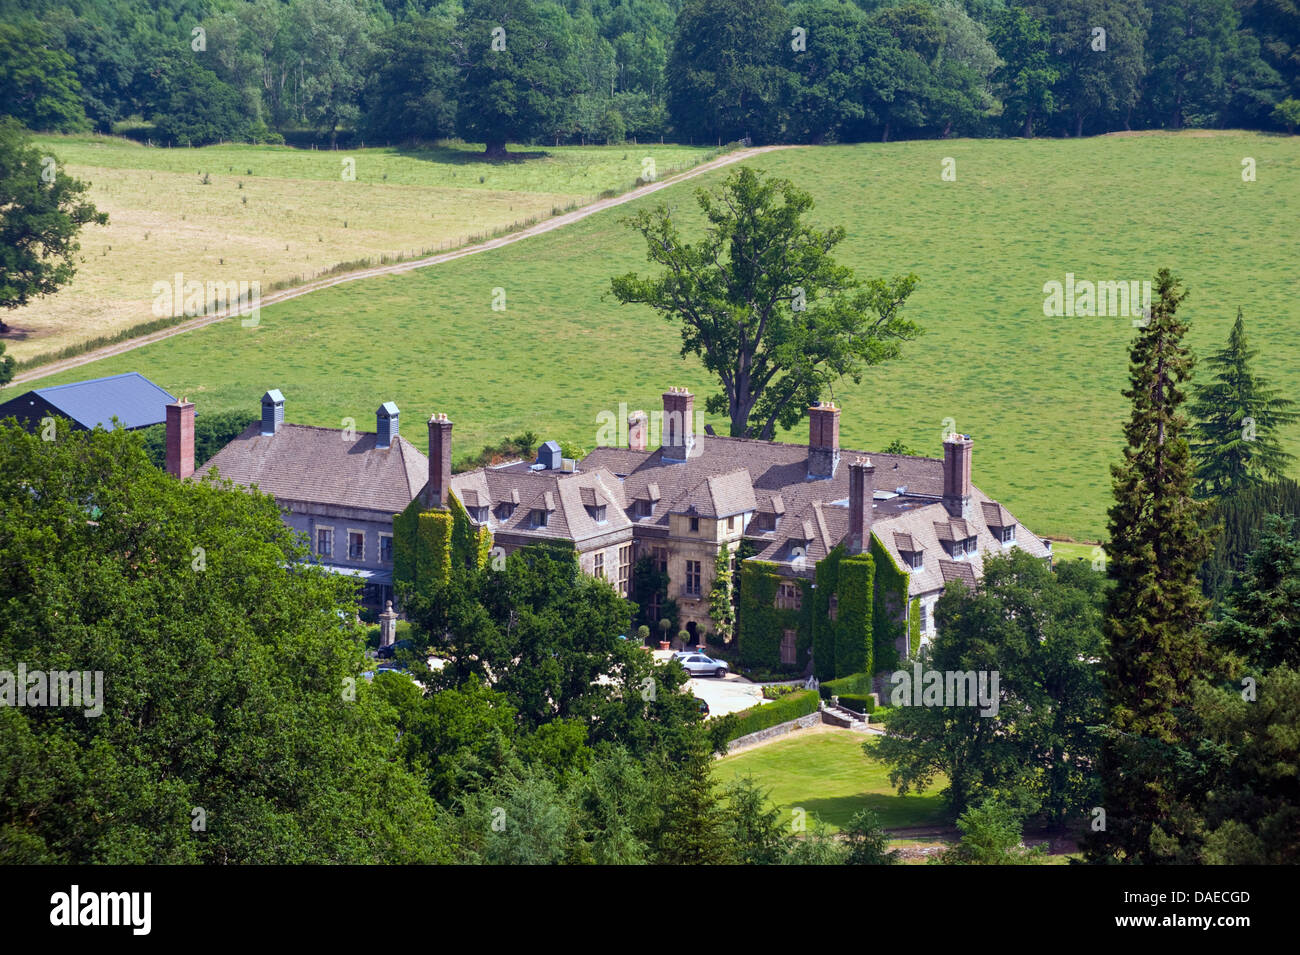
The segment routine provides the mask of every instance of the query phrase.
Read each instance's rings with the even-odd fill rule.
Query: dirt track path
[[[369,268],[317,280],[262,296],[259,307],[264,307],[334,286],[371,277],[405,272],[440,264],[501,247],[575,223],[593,214],[640,198],[662,189],[708,172],[773,150],[795,148],[791,146],[765,146],[739,149],[668,178],[651,183],[615,197],[601,200],[543,221],[521,230],[474,245],[416,260]],[[231,316],[233,309],[227,309],[215,314],[201,316],[155,332],[93,350],[80,355],[38,366],[15,375],[9,387],[75,368],[93,361],[119,354],[221,321]]]

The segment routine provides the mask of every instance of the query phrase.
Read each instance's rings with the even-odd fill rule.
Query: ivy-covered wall
[[[875,672],[895,670],[899,664],[898,644],[906,632],[905,622],[908,609],[909,574],[901,569],[873,534],[871,544],[871,553],[875,561],[876,570],[875,587],[875,603],[873,610],[874,655]]]
[[[453,567],[483,567],[488,562],[492,541],[488,528],[475,526],[456,497],[450,496],[447,509],[423,510],[418,497],[401,513],[394,516],[393,526],[394,544],[394,584],[407,586],[417,590],[427,581],[446,582]]]
[[[745,666],[772,669],[781,669],[780,646],[785,629],[796,630],[796,664],[788,669],[800,672],[806,667],[813,640],[811,624],[814,606],[812,581],[800,581],[803,591],[800,609],[782,609],[775,606],[779,578],[775,564],[750,560],[741,564],[741,584],[737,615],[740,662]]]
[[[911,603],[910,616],[909,658],[915,659],[919,653],[921,640],[921,603],[919,598],[914,598]]]
[[[741,662],[748,666],[779,667],[782,630],[798,625],[799,670],[806,666],[806,652],[813,654],[814,675],[822,681],[895,669],[898,665],[897,641],[907,633],[914,654],[919,648],[920,629],[919,602],[908,602],[909,577],[873,536],[870,552],[850,556],[839,546],[815,566],[815,590],[806,580],[802,611],[776,609],[775,598],[780,579],[775,564],[746,560],[741,566],[741,594],[737,618]],[[830,620],[830,599],[834,594],[837,602],[836,620]],[[907,607],[910,626],[903,619]]]

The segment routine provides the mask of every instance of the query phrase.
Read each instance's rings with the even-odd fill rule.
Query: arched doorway
[[[689,635],[689,639],[688,643],[692,643],[698,645],[700,641],[699,641],[696,622],[692,621],[687,624],[686,629]]]

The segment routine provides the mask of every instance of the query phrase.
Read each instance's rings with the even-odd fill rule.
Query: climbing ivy
[[[914,659],[918,656],[920,650],[921,634],[921,616],[920,612],[921,606],[919,597],[911,601],[910,615],[909,658]]]
[[[875,561],[876,570],[875,605],[873,609],[873,625],[876,672],[896,669],[899,661],[898,642],[905,634],[905,616],[908,606],[909,575],[897,566],[890,554],[873,534],[871,545],[871,553]]]
[[[394,516],[393,524],[394,546],[394,567],[393,576],[395,585],[418,589],[427,581],[446,581],[453,568],[483,567],[488,562],[492,541],[488,528],[473,524],[464,508],[453,494],[446,509],[423,510],[419,499],[413,500],[402,513]]]
[[[808,655],[812,649],[812,624],[814,605],[812,581],[798,580],[802,590],[801,610],[777,608],[775,604],[780,578],[775,563],[747,560],[741,566],[741,585],[738,610],[739,657],[743,666],[772,669],[783,668],[800,672],[807,665]],[[783,631],[793,628],[796,632],[796,662],[793,667],[781,664],[780,647]]]

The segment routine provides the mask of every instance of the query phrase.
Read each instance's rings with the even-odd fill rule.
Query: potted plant
[[[678,633],[678,641],[680,649],[686,649],[690,639],[690,633],[686,630],[680,630]]]
[[[646,625],[640,625],[637,630],[637,636],[642,646],[648,646],[650,637],[650,628]]]
[[[669,619],[665,618],[659,621],[660,638],[659,643],[660,650],[666,650],[670,649],[670,642],[668,633],[671,628],[672,624]]]

